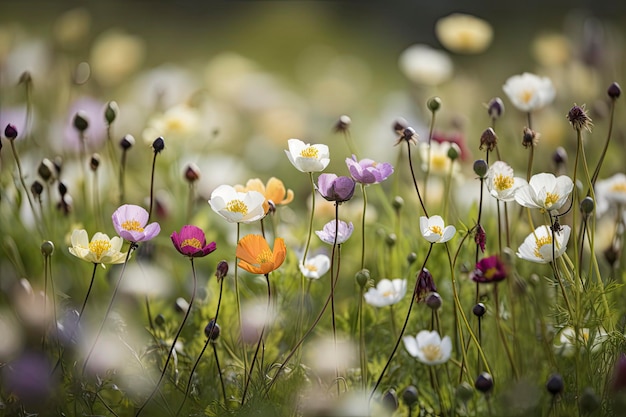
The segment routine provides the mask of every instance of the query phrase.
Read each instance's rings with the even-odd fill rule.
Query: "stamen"
[[[248,212],[248,208],[244,202],[238,199],[236,199],[228,202],[227,207],[226,205],[226,210],[236,213],[240,213],[245,216]]]
[[[104,253],[110,249],[111,245],[110,241],[106,240],[94,240],[89,243],[89,250],[95,254],[97,258],[100,258],[102,255]]]
[[[313,146],[309,146],[301,151],[300,156],[304,157],[305,158],[318,158],[319,155],[319,151],[314,147]]]
[[[537,238],[536,241],[536,246],[534,252],[535,256],[540,257],[538,258],[543,258],[543,257],[540,253],[540,248],[548,244],[552,244],[552,237],[550,236],[544,236],[546,237]]]
[[[137,220],[131,219],[133,220],[127,220],[123,222],[121,226],[124,230],[131,231],[137,231],[142,232],[145,230]]]
[[[545,199],[544,204],[547,208],[549,208],[555,203],[559,200],[560,196],[557,194],[552,193],[548,192]]]
[[[426,360],[430,361],[431,362],[441,359],[442,356],[440,346],[438,345],[430,344],[421,348],[422,351]]]
[[[196,238],[189,238],[191,239],[186,239],[180,244],[181,248],[184,247],[188,247],[190,246],[196,249],[202,249],[202,245],[200,241]]]
[[[496,174],[493,180],[493,183],[496,190],[501,191],[509,189],[513,186],[514,182],[514,181],[513,177],[500,174]]]
[[[443,232],[441,227],[437,225],[433,225],[435,226],[430,226],[430,231],[436,234],[443,235]]]

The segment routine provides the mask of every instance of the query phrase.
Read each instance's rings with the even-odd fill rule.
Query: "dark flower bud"
[[[398,134],[402,134],[402,133],[408,126],[408,122],[403,118],[399,118],[394,121],[392,129]]]
[[[615,364],[611,381],[611,387],[614,392],[622,390],[626,385],[626,353],[621,353]]]
[[[61,156],[58,156],[54,158],[53,162],[57,178],[59,177],[62,171],[63,165],[63,160]]]
[[[154,320],[156,325],[159,327],[163,327],[165,323],[165,317],[161,314],[160,313],[156,315],[155,320]]]
[[[58,187],[59,194],[60,194],[62,198],[67,194],[67,187],[63,182],[59,182]]]
[[[466,403],[472,398],[474,394],[474,390],[469,383],[468,383],[464,381],[456,387],[456,391],[455,389],[457,399],[461,401],[462,403]]]
[[[165,146],[164,139],[161,137],[159,137],[153,141],[152,146],[154,152],[158,154],[159,153],[165,148]]]
[[[217,279],[218,283],[219,282],[227,276],[229,268],[228,262],[224,260],[221,260],[217,265],[215,275]]]
[[[573,128],[578,131],[585,129],[591,132],[591,125],[592,127],[591,119],[587,113],[584,105],[580,106],[574,105],[570,110],[567,115],[567,117]]]
[[[617,82],[613,82],[609,87],[607,91],[608,96],[612,99],[616,99],[620,97],[621,93],[621,89],[618,83]]]
[[[608,264],[612,267],[616,267],[620,257],[620,250],[612,245],[608,247],[603,251],[603,255]]]
[[[587,196],[581,201],[580,205],[580,209],[583,214],[588,215],[592,213],[595,207],[595,203],[593,199],[589,196]]]
[[[37,180],[36,180],[32,183],[31,188],[31,192],[35,197],[39,197],[42,193],[44,188],[42,184]]]
[[[486,244],[486,233],[481,224],[477,225],[476,231],[474,237],[475,242],[478,246],[480,249],[482,253],[484,253]]]
[[[220,336],[220,326],[216,323],[214,319],[211,319],[207,325],[204,330],[205,335],[209,340],[214,341]]]
[[[403,390],[402,397],[403,402],[408,406],[406,407],[412,408],[418,401],[419,400],[418,391],[416,387],[412,385],[411,385],[407,387]]]
[[[472,311],[474,315],[480,318],[481,317],[486,313],[486,308],[483,303],[478,303],[473,307]]]
[[[480,138],[480,144],[479,149],[481,150],[485,149],[489,152],[493,151],[497,144],[497,136],[494,130],[489,126],[482,134]]]
[[[447,157],[453,161],[454,161],[460,157],[461,155],[461,151],[459,146],[458,146],[454,143],[452,143],[452,146],[450,146],[447,152]]]
[[[119,111],[119,109],[118,104],[114,101],[109,101],[106,106],[104,115],[106,121],[109,125],[113,123],[113,122],[116,118]]]
[[[441,99],[438,97],[431,97],[427,102],[427,106],[430,111],[434,113],[434,112],[438,111],[441,107],[442,103]]]
[[[487,162],[484,160],[480,159],[475,161],[473,165],[473,169],[476,174],[480,178],[485,178],[489,168]]]
[[[413,264],[417,259],[417,254],[414,252],[412,252],[407,255],[407,261],[409,265]]]
[[[533,146],[536,146],[538,139],[538,134],[533,130],[527,127],[525,127],[523,132],[522,145],[526,148]]]
[[[75,115],[73,121],[73,125],[78,131],[82,133],[86,131],[89,126],[89,122],[86,113],[82,111],[78,111]]]
[[[92,171],[96,171],[98,168],[100,164],[100,155],[97,153],[93,153],[90,159],[90,167]]]
[[[437,310],[441,308],[442,304],[442,299],[438,292],[432,292],[426,297],[425,304],[430,308],[433,310]]]
[[[369,270],[364,268],[356,273],[355,275],[355,279],[360,288],[364,288],[367,286],[370,280],[370,274]]]
[[[385,242],[388,245],[386,246],[392,247],[396,244],[397,240],[397,236],[393,233],[389,233],[386,237]]]
[[[562,147],[557,147],[557,148],[553,154],[552,159],[554,163],[558,166],[565,164],[567,161],[567,151]]]
[[[44,256],[51,256],[54,251],[54,246],[53,242],[50,241],[46,241],[41,244],[41,251]]]
[[[400,135],[399,139],[396,141],[395,145],[397,145],[403,141],[410,143],[416,144],[418,135],[412,127],[407,127],[402,130],[399,131],[399,135]]]
[[[600,409],[601,405],[601,400],[591,387],[585,387],[580,397],[579,403],[582,412],[586,415],[591,414]]]
[[[477,378],[474,385],[477,390],[485,394],[490,392],[493,388],[494,383],[491,375],[486,372],[482,372]]]
[[[564,382],[562,376],[559,374],[552,374],[548,379],[546,386],[547,391],[554,396],[562,393],[564,388]]]
[[[335,125],[334,130],[337,132],[344,132],[348,130],[349,130],[351,123],[351,119],[350,117],[346,115],[341,115]]]
[[[392,388],[383,394],[382,401],[383,408],[388,411],[389,415],[393,414],[398,408],[399,406],[398,398],[395,390]]]
[[[125,151],[129,149],[134,146],[135,142],[135,140],[133,136],[129,134],[126,134],[120,141],[120,147]]]
[[[397,196],[393,199],[392,204],[393,208],[397,211],[398,211],[403,207],[404,203],[403,197]]]
[[[12,124],[8,124],[5,128],[4,133],[5,137],[10,140],[14,140],[18,137],[18,132],[16,126]]]
[[[28,84],[32,83],[32,76],[30,72],[28,71],[24,71],[20,76],[18,83],[21,84],[25,83]]]
[[[491,99],[487,105],[487,109],[489,117],[492,119],[496,119],[500,117],[504,112],[504,106],[503,101],[498,97],[496,97]]]
[[[190,305],[188,301],[181,297],[178,297],[175,302],[175,310],[182,313],[187,311],[188,310]]]
[[[189,183],[193,183],[200,179],[200,172],[199,168],[196,164],[192,163],[189,163],[191,164],[188,164],[185,170],[185,178]]]
[[[417,274],[417,284],[414,296],[416,297],[416,301],[421,302],[425,300],[426,295],[437,291],[437,289],[432,275],[428,269],[424,268]]]
[[[48,159],[44,158],[40,164],[38,168],[38,173],[41,178],[45,181],[47,182],[51,180],[52,179],[54,174],[55,168],[54,164]]]

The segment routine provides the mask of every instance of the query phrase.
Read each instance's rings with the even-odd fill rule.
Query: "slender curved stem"
[[[420,193],[416,178],[414,169],[411,156],[411,149],[410,145],[411,145],[409,141],[407,141],[408,159],[412,178],[414,186],[418,196],[419,201],[425,216],[429,217],[424,203]]]
[[[302,265],[305,265],[310,243],[311,238],[312,234],[314,214],[315,210],[315,186],[312,172],[309,172],[309,176],[312,189],[311,198],[311,213],[309,223],[307,239],[306,243],[305,248],[301,262]]]
[[[148,215],[148,222],[149,222],[153,211],[154,197],[154,179],[155,173],[156,159],[158,154],[159,153],[155,151],[153,157],[152,165],[151,170],[150,193],[150,201]]]
[[[367,203],[367,196],[366,191],[365,184],[361,183],[361,187],[363,198],[363,204],[362,219],[361,228],[362,232],[361,251],[361,271],[364,267],[365,257],[365,242],[366,238],[365,231],[365,223]]]

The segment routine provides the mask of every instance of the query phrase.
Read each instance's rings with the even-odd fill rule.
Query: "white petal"
[[[403,339],[404,345],[406,349],[411,356],[416,357],[421,353],[419,350],[417,341],[415,337],[409,336],[404,336]]]

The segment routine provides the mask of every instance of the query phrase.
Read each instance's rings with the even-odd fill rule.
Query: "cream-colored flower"
[[[497,161],[490,166],[487,176],[486,186],[492,196],[501,201],[509,202],[514,200],[516,190],[528,183],[521,177],[514,177],[514,171],[509,165],[502,161]]]
[[[452,225],[445,226],[443,218],[437,214],[433,216],[429,217],[424,216],[420,217],[420,230],[424,238],[431,243],[444,243],[450,240],[456,234],[456,228]]]
[[[212,192],[209,204],[213,210],[229,222],[234,223],[251,223],[264,217],[266,213],[263,206],[265,198],[262,194],[256,191],[240,192],[236,191],[234,187],[227,185],[221,185]]]
[[[320,254],[306,259],[304,263],[299,263],[300,270],[303,275],[307,278],[312,279],[318,279],[328,272],[330,268],[330,258],[324,254]]]
[[[168,140],[181,141],[195,138],[197,134],[200,122],[200,118],[197,110],[187,105],[181,104],[170,108],[163,113],[152,118],[147,122],[147,126],[144,130],[142,135],[146,144],[152,144],[155,139],[160,136]]]
[[[566,357],[570,357],[574,355],[577,346],[581,351],[587,349],[592,352],[596,352],[601,348],[603,343],[607,338],[607,333],[602,329],[578,328],[578,337],[576,337],[576,330],[572,327],[564,327],[558,335],[558,343],[555,343],[554,347],[557,352],[558,353]]]
[[[431,174],[445,176],[449,176],[451,167],[454,171],[453,173],[458,172],[459,166],[448,156],[450,148],[455,148],[457,155],[461,153],[459,146],[455,143],[449,142],[448,141],[438,142],[433,140],[430,144],[426,143],[420,143],[419,146],[420,157],[422,162],[421,170],[425,171],[429,168]]]
[[[503,90],[515,107],[524,112],[528,112],[542,108],[551,103],[555,97],[555,90],[551,80],[546,77],[541,77],[531,73],[523,73],[523,74],[509,77],[503,86]]]
[[[329,150],[328,146],[323,144],[309,144],[297,139],[289,139],[288,144],[289,150],[284,150],[289,160],[295,168],[302,172],[321,172],[327,167],[330,161]]]
[[[387,279],[381,279],[375,288],[370,288],[364,295],[365,301],[369,304],[375,307],[383,307],[395,304],[402,300],[406,293],[407,289],[407,279],[395,279],[391,280]]]
[[[422,44],[416,44],[409,47],[400,54],[399,61],[399,67],[403,74],[413,83],[433,86],[441,84],[450,79],[453,73],[453,66],[452,61],[449,56],[445,52],[431,48],[430,46]]]
[[[554,233],[555,240],[553,245],[553,232],[548,225],[544,225],[538,227],[526,237],[523,243],[518,249],[517,257],[536,263],[546,263],[551,262],[563,255],[567,248],[567,244],[569,239],[571,230],[568,225],[561,226],[561,230]]]
[[[72,247],[69,248],[69,252],[76,257],[95,264],[101,264],[104,268],[106,264],[116,264],[123,263],[126,257],[126,253],[120,252],[124,241],[118,236],[110,238],[105,234],[99,232],[95,233],[90,242],[86,230],[81,229],[79,230],[74,230],[71,236],[71,241]]]
[[[435,27],[435,32],[438,39],[444,47],[453,52],[468,54],[476,54],[485,51],[491,43],[493,36],[493,30],[490,24],[486,21],[472,15],[460,13],[455,13],[437,20]]]
[[[622,173],[617,173],[609,178],[597,181],[595,186],[596,208],[597,215],[600,216],[612,207],[621,207],[622,210],[626,208],[626,175]]]
[[[422,330],[415,337],[409,336],[404,336],[403,340],[405,347],[410,355],[414,357],[424,364],[431,365],[443,364],[450,358],[452,349],[452,343],[450,337],[446,336],[442,339],[436,330],[430,331]]]
[[[557,177],[550,173],[540,173],[532,176],[527,184],[522,185],[515,193],[514,197],[517,203],[525,207],[539,209],[543,212],[548,211],[555,211],[560,209],[564,205],[573,189],[574,185],[572,179],[564,175]]]

